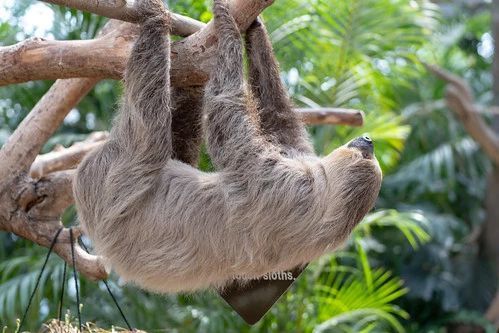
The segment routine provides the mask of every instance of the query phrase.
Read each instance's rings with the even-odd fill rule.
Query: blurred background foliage
[[[357,108],[366,111],[366,124],[363,128],[316,126],[309,128],[317,153],[326,154],[349,139],[368,132],[376,143],[376,153],[386,176],[376,208],[358,227],[344,249],[312,263],[263,320],[250,328],[213,292],[184,295],[159,296],[140,291],[113,278],[109,282],[134,326],[150,331],[195,332],[446,332],[453,323],[474,323],[490,333],[494,331],[482,316],[494,293],[496,278],[479,258],[474,233],[484,220],[483,204],[486,175],[491,165],[442,101],[444,85],[424,70],[419,61],[435,63],[456,73],[468,81],[484,110],[491,102],[491,66],[493,51],[488,2],[459,1],[436,4],[426,0],[289,0],[275,2],[264,14],[282,70],[282,75],[296,104],[303,106],[331,106]],[[60,39],[92,39],[107,20],[90,14],[29,0],[0,2],[0,45],[9,45],[32,36]],[[0,325],[13,330],[26,304],[47,249],[3,232],[0,237]],[[44,148],[47,152],[56,144],[68,145],[82,139],[92,131],[108,129],[121,88],[119,82],[104,80],[66,118],[63,126]],[[53,82],[37,81],[0,88],[0,146]],[[36,330],[41,323],[57,316],[58,293],[63,264],[58,257],[50,260],[29,316],[28,329]],[[124,326],[103,285],[80,279],[84,319],[105,327]],[[173,11],[207,22],[211,19],[210,1],[171,0],[167,2]],[[70,279],[65,300],[74,314],[75,287]],[[65,224],[76,223],[75,209],[69,209],[65,217]],[[210,163],[204,158],[201,167],[207,169]]]

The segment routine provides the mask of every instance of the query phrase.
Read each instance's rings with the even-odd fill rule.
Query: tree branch
[[[474,99],[470,89],[465,81],[453,74],[433,65],[425,65],[427,69],[438,77],[447,82],[446,98],[446,102],[448,106],[459,118],[469,135],[476,141],[477,141],[489,158],[497,165],[499,165],[499,137],[485,122],[481,117],[474,104]]]
[[[48,247],[57,230],[62,226],[60,222],[60,215],[73,201],[71,184],[72,180],[71,172],[63,172],[51,174],[46,178],[42,178],[36,181],[26,175],[28,169],[43,145],[56,129],[65,116],[94,85],[99,79],[72,79],[57,81],[23,121],[0,151],[0,230],[12,232],[19,236],[30,240],[42,246]],[[103,279],[107,274],[97,257],[88,255],[77,247],[76,260],[77,269],[86,276],[92,279]],[[54,249],[56,253],[69,263],[71,262],[69,241],[64,244],[59,242]]]
[[[0,150],[0,183],[20,174],[28,170],[34,160],[44,144],[52,135],[57,129],[67,114],[88,92],[94,86],[98,79],[70,79],[56,81],[50,89],[22,122]]]
[[[91,151],[103,145],[108,137],[108,132],[94,132],[84,141],[76,143],[70,147],[53,151],[49,153],[37,156],[30,169],[30,176],[35,179],[38,179],[50,173],[57,171],[66,170],[76,168],[83,158]]]
[[[0,229],[30,240],[41,246],[49,247],[52,240],[58,229],[62,227],[59,217],[66,207],[73,203],[72,192],[73,171],[65,171],[55,173],[36,181],[26,176],[20,176],[25,181],[20,181],[11,190],[8,202],[1,202],[4,209],[7,203],[11,205],[8,216],[0,215]],[[87,277],[97,280],[105,278],[107,274],[99,258],[88,254],[76,244],[75,258],[77,269]],[[70,242],[69,242],[69,229],[64,229],[53,250],[66,261],[72,263]],[[2,213],[6,211],[2,208]],[[80,234],[79,229],[76,234]]]
[[[32,38],[10,46],[0,47],[0,85],[4,85],[42,79],[56,79],[89,77],[94,78],[112,78],[119,79],[124,69],[125,63],[138,31],[136,25],[115,21],[111,21],[115,29],[93,40],[55,41],[50,41],[40,38]]]
[[[128,1],[124,0],[41,0],[41,1],[68,7],[93,13],[102,16],[132,23],[138,23],[140,18],[139,18],[135,9]],[[172,33],[179,36],[186,37],[196,32],[205,26],[205,24],[189,17],[173,13],[172,14]]]
[[[21,42],[12,46],[0,47],[0,85],[23,82],[33,80],[84,77],[100,77],[120,79],[137,33],[137,27],[132,24],[125,24],[119,31],[93,40],[79,41],[49,41],[41,39],[33,39]],[[172,44],[172,59],[171,76],[172,84],[176,86],[190,86],[203,85],[208,79],[213,63],[218,39],[210,22],[196,33]],[[236,0],[231,3],[231,11],[241,31],[245,31],[262,10],[274,2],[267,0],[256,0],[250,1]],[[66,3],[75,2],[82,3],[83,1],[67,0]]]
[[[92,88],[100,79],[98,78],[90,78],[86,79],[77,79],[59,80],[54,83],[49,90],[35,106],[26,118],[21,123],[0,150],[0,190],[8,182],[12,181],[19,175],[28,171],[32,163],[45,143],[53,134],[57,129],[67,114]],[[118,21],[111,20],[105,25],[99,35],[104,36],[108,34],[114,35],[123,33],[124,24]]]
[[[302,116],[303,121],[308,124],[328,124],[341,125],[358,126],[362,126],[364,121],[364,113],[359,110],[339,108],[298,108],[297,110]]]
[[[19,236],[30,240],[42,246],[48,247],[56,232],[61,227],[60,216],[67,207],[73,203],[72,190],[72,173],[67,171],[55,173],[35,181],[27,175],[28,170],[45,142],[50,138],[68,113],[80,100],[100,80],[96,78],[83,79],[58,80],[54,84],[19,126],[0,150],[0,230],[12,232]],[[107,275],[100,261],[97,257],[86,254],[80,248],[76,246],[76,266],[81,273],[92,279],[102,279]],[[66,229],[59,242],[53,250],[71,265],[71,261],[69,241],[63,242],[67,233]],[[103,29],[104,34],[118,26],[117,21],[110,21]]]

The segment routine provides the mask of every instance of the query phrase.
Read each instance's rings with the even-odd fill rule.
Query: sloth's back
[[[142,254],[136,256],[147,263],[134,280],[156,291],[181,291],[187,285],[192,290],[207,287],[211,285],[220,286],[237,275],[253,276],[303,263],[312,254],[296,252],[311,240],[313,229],[322,216],[316,198],[318,192],[314,187],[314,176],[281,166],[276,179],[268,178],[264,169],[259,177],[239,178],[237,174],[225,172],[205,173],[177,161],[172,161],[165,167],[160,186],[151,195],[145,208],[144,225],[138,231],[141,239],[148,239],[151,247],[138,246],[135,250]],[[161,272],[156,267],[162,267]]]
[[[114,221],[106,221],[109,225],[98,225],[104,221],[86,221],[82,218],[83,224],[90,224],[98,226],[90,236],[95,244],[97,253],[103,256],[108,265],[118,273],[123,279],[153,291],[170,292],[194,290],[211,286],[221,286],[236,275],[249,275],[262,274],[270,270],[284,268],[302,261],[301,254],[293,255],[311,239],[305,239],[320,217],[317,199],[320,191],[316,186],[318,181],[304,166],[290,166],[279,161],[269,169],[267,161],[260,169],[245,170],[248,177],[226,172],[205,173],[179,161],[171,160],[164,168],[155,185],[141,201],[141,207],[127,207],[134,213],[119,225],[111,225]],[[96,202],[95,212],[106,210]],[[94,213],[86,218],[99,218]]]

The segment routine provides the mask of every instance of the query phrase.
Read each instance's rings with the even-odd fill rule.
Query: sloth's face
[[[354,139],[342,146],[338,148],[324,158],[324,164],[329,177],[327,178],[336,178],[340,173],[342,177],[355,174],[362,174],[371,175],[372,179],[381,182],[381,170],[374,153],[374,142],[367,136],[363,136]],[[349,176],[344,180],[349,180]],[[334,180],[339,181],[339,179],[335,179]]]
[[[362,157],[365,159],[375,159],[374,152],[374,146],[373,142],[370,137],[366,136],[359,137],[353,140],[346,144],[347,149],[348,148],[353,148],[358,150],[362,153]]]
[[[331,200],[328,205],[328,210],[331,214],[336,215],[340,212],[341,218],[348,220],[349,224],[352,228],[371,210],[374,205],[381,186],[382,176],[381,170],[378,162],[374,154],[374,143],[369,137],[364,136],[355,139],[340,147],[324,158],[323,163],[327,177],[330,198],[335,198],[335,200]]]

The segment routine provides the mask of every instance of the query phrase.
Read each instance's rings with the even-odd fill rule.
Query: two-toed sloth
[[[291,106],[287,93],[280,80],[279,71],[266,30],[257,19],[245,35],[249,65],[247,85],[243,73],[243,45],[240,33],[225,1],[214,0],[214,27],[218,35],[216,62],[202,97],[200,89],[172,89],[170,85],[170,17],[160,0],[139,0],[137,6],[144,19],[125,71],[125,89],[121,108],[112,128],[109,141],[101,148],[91,153],[79,166],[74,191],[79,218],[96,251],[123,279],[155,292],[191,291],[211,286],[222,287],[235,276],[257,277],[269,272],[282,271],[304,264],[339,246],[376,202],[382,178],[370,138],[357,138],[322,158],[315,156],[302,122]],[[209,154],[218,171],[209,173],[194,168],[200,142],[201,100],[204,114],[203,129]]]

